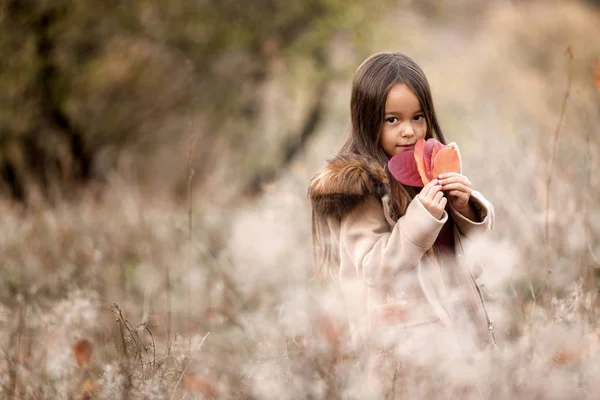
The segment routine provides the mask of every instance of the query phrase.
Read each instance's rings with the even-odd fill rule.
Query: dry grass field
[[[0,350],[0,399],[344,399],[363,398],[365,382],[352,357],[344,307],[336,282],[313,282],[309,205],[306,196],[308,179],[338,147],[347,128],[350,78],[354,69],[370,52],[401,49],[417,60],[429,78],[445,135],[460,146],[466,175],[496,207],[497,227],[491,236],[476,242],[471,253],[486,269],[481,279],[497,329],[499,350],[468,354],[447,342],[431,343],[413,364],[428,373],[402,383],[412,398],[595,399],[600,391],[600,329],[598,291],[600,287],[600,45],[600,8],[573,1],[482,2],[465,0],[460,7],[439,7],[443,17],[423,17],[415,6],[381,10],[381,20],[373,23],[366,47],[357,50],[342,37],[332,39],[331,56],[338,77],[327,89],[326,115],[306,147],[255,197],[233,197],[236,180],[213,178],[177,202],[160,190],[166,177],[142,184],[117,170],[100,190],[90,188],[75,202],[67,196],[52,206],[37,203],[27,207],[5,200],[0,203]],[[293,108],[306,103],[309,81],[296,67],[281,62],[257,99],[265,105],[261,119],[266,153],[280,131],[294,123]],[[185,144],[177,153],[163,156],[166,163],[183,165],[189,151]],[[235,148],[214,167],[220,177],[227,176],[227,165],[236,161]],[[197,133],[191,125],[189,144]]]

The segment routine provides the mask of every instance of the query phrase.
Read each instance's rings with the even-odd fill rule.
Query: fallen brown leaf
[[[74,357],[76,362],[80,367],[89,363],[93,351],[93,347],[90,341],[86,339],[82,339],[77,342],[73,347]]]
[[[597,353],[600,346],[600,328],[582,337],[584,338],[580,345],[573,347],[568,350],[561,350],[554,354],[552,358],[554,362],[561,364],[569,364],[579,360],[585,360]]]
[[[562,351],[556,352],[553,357],[553,361],[559,364],[568,364],[572,363],[578,359],[579,359],[579,354],[575,352]]]

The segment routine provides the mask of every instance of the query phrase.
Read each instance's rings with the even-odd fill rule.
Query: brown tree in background
[[[280,153],[268,169],[253,160],[266,156],[257,150],[241,153],[244,178],[253,192],[273,174],[279,164],[288,162],[314,130],[320,118],[325,86],[331,74],[326,55],[330,40],[338,32],[349,32],[353,35],[368,11],[367,6],[334,0],[309,0],[296,4],[278,0],[258,0],[244,6],[235,1],[204,2],[110,1],[83,3],[72,0],[5,0],[0,3],[0,51],[3,55],[0,67],[0,192],[26,202],[34,192],[49,200],[68,197],[81,184],[104,176],[124,163],[125,155],[134,160],[133,176],[141,179],[153,177],[151,162],[156,154],[176,152],[186,145],[190,122],[194,122],[196,180],[200,180],[230,146],[244,149],[257,133],[256,120],[260,113],[261,102],[257,95],[272,73],[273,62],[309,60],[319,80],[308,78],[315,88],[303,122],[291,132],[282,133]],[[174,165],[165,166],[162,158],[160,168],[170,170],[173,191],[184,192],[188,176]]]

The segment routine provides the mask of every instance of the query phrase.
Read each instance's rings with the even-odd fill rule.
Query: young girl
[[[378,53],[366,59],[354,74],[351,97],[351,130],[340,150],[310,182],[309,193],[313,208],[313,237],[321,272],[334,270],[339,277],[346,302],[355,351],[362,352],[369,348],[387,349],[402,342],[388,332],[423,332],[444,327],[466,334],[481,348],[494,343],[492,323],[488,316],[476,279],[480,271],[470,269],[463,260],[463,238],[490,231],[494,223],[494,208],[481,194],[473,190],[470,180],[462,174],[450,173],[437,177],[422,188],[404,186],[392,177],[387,167],[390,158],[400,152],[413,150],[418,139],[434,138],[445,144],[446,140],[437,120],[428,82],[423,72],[412,59],[401,53]]]

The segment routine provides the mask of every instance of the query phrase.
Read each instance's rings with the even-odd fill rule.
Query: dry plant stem
[[[17,366],[15,362],[13,362],[12,358],[9,352],[5,348],[4,350],[6,362],[8,369],[8,380],[7,385],[2,388],[2,391],[8,394],[8,398],[15,399],[16,397],[16,391],[18,375],[17,372]]]
[[[549,243],[549,218],[551,185],[553,177],[553,172],[555,160],[557,154],[558,140],[566,109],[567,102],[570,94],[572,79],[572,67],[571,67],[573,56],[570,46],[568,46],[566,52],[568,59],[568,78],[567,85],[563,99],[559,119],[553,136],[552,145],[552,150],[546,189],[546,201],[545,224],[545,241],[548,246]]]
[[[395,390],[397,381],[398,381],[399,375],[399,368],[401,367],[396,367],[393,374],[391,385],[391,387],[388,392],[386,398],[396,398]]]
[[[174,397],[177,389],[181,381],[191,362],[194,357],[199,350],[206,339],[209,336],[210,332],[208,332],[203,338],[194,351],[190,356],[187,361],[185,366],[181,373],[179,378],[173,390],[170,400],[173,400]]]
[[[583,213],[584,214],[586,247],[596,268],[600,268],[600,262],[594,253],[591,242],[591,227],[589,219],[589,205],[590,191],[592,175],[593,165],[592,145],[588,131],[586,131],[587,164],[587,169],[586,182],[584,190]],[[591,277],[593,277],[593,269],[591,272]]]
[[[190,130],[188,158],[188,171],[187,192],[188,214],[188,237],[186,249],[186,271],[189,271],[191,267],[191,255],[192,235],[193,209],[192,186],[193,178],[195,174],[195,171],[192,167],[196,135],[191,134],[192,126],[191,115],[188,128]],[[188,323],[191,323],[191,284],[188,279],[187,291],[188,299],[187,298],[188,308]],[[191,340],[188,347],[188,357],[191,353]]]
[[[124,334],[123,323],[120,319],[119,321],[120,331],[123,350],[125,358],[126,371],[125,376],[126,374],[126,383],[123,389],[125,394],[124,398],[128,398],[129,388],[131,384],[130,363]]]
[[[142,345],[138,339],[139,339],[132,329],[132,328],[127,320],[123,317],[122,311],[119,307],[119,316],[121,321],[127,330],[131,338],[136,346],[136,350],[137,350],[133,361],[135,366],[135,364],[138,358],[139,355],[140,359],[140,364],[142,368],[142,373],[143,371],[143,363],[141,359],[141,352],[140,347],[146,348]]]
[[[14,363],[11,359],[10,354],[7,354],[7,360],[9,364],[9,376],[10,376],[8,392],[12,399],[18,399],[18,392],[20,392],[19,377],[18,372],[23,358],[25,358],[23,354],[24,350],[23,341],[27,334],[26,330],[24,306],[21,299],[19,299],[18,322],[16,332],[16,343],[14,357]]]
[[[141,369],[143,373],[143,363],[142,348],[145,352],[147,357],[149,357],[149,353],[147,348],[139,337],[136,330],[127,319],[123,316],[122,311],[118,305],[114,304],[112,306],[112,310],[115,315],[117,315],[121,330],[122,338],[122,343],[124,347],[124,352],[127,358],[127,363],[129,367],[131,365],[128,352],[126,346],[126,342],[125,342],[123,326],[127,329],[128,333],[136,347],[136,353],[133,362],[134,366],[139,358]],[[152,341],[153,339],[152,335],[151,333]]]
[[[188,238],[186,246],[186,253],[185,270],[189,273],[191,266],[191,255],[192,233],[192,223],[193,207],[192,188],[193,178],[195,174],[195,170],[193,167],[194,152],[196,139],[196,136],[193,132],[193,123],[192,116],[194,115],[195,107],[195,96],[194,94],[190,103],[188,118],[188,148],[187,167],[188,171],[187,190],[188,218]],[[191,283],[188,279],[187,288],[187,300],[188,308],[187,310],[188,324],[191,324]],[[193,66],[189,58],[186,63],[187,70],[187,78],[189,87],[193,87]],[[188,346],[188,357],[191,353],[191,340]]]
[[[533,322],[533,319],[535,314],[537,303],[537,296],[535,292],[531,283],[530,281],[529,286],[530,292],[533,300],[533,304],[530,316],[530,322]]]
[[[149,334],[151,338],[152,342],[153,353],[152,372],[152,378],[154,379],[155,374],[156,356],[156,350],[154,338],[152,333],[149,329],[147,325],[147,324],[144,325],[145,329]]]
[[[150,302],[149,287],[147,284],[144,289],[143,301],[142,322],[147,324],[149,317]]]
[[[119,324],[121,337],[121,345],[122,343],[123,352],[128,368],[129,366],[129,356],[126,344],[125,336],[123,327],[123,323],[120,319],[118,320]]]
[[[587,163],[587,170],[586,181],[584,191],[583,207],[584,231],[586,246],[584,253],[586,252],[590,255],[591,265],[587,265],[585,280],[588,285],[588,290],[595,295],[597,295],[596,271],[600,268],[600,262],[596,257],[592,248],[591,227],[589,213],[589,204],[592,179],[592,172],[594,165],[590,136],[587,130],[586,133]],[[595,312],[587,313],[588,321],[591,326],[597,326],[597,316]],[[587,258],[585,253],[582,258],[584,263]]]
[[[520,298],[519,297],[514,285],[514,283],[512,280],[510,283],[510,286],[516,301],[519,306],[519,308],[521,312],[522,317],[525,318],[526,314],[524,305]]]
[[[120,328],[121,338],[125,358],[126,376],[126,382],[123,388],[124,398],[129,398],[129,394],[132,388],[132,366],[135,366],[139,357],[140,364],[142,375],[143,373],[143,361],[142,348],[149,358],[148,350],[139,337],[136,330],[123,315],[122,311],[117,304],[113,304],[111,307],[113,313],[117,315]],[[136,353],[132,364],[125,337],[125,328],[130,336],[136,347]],[[154,348],[153,372],[154,375],[155,354],[155,350]],[[154,347],[154,341],[152,333],[146,328],[152,337],[153,347]]]
[[[171,296],[170,273],[170,267],[167,263],[165,270],[166,290],[167,314],[167,356],[167,365],[171,357],[171,346],[172,348],[171,341]]]
[[[546,191],[545,230],[544,237],[546,248],[546,264],[547,274],[544,283],[533,300],[534,304],[533,308],[535,311],[536,300],[545,288],[548,277],[552,272],[550,265],[550,256],[549,252],[550,238],[549,216],[550,208],[550,197],[555,159],[557,155],[558,141],[560,130],[562,126],[566,109],[567,102],[570,95],[572,80],[572,66],[573,55],[570,46],[568,46],[566,52],[568,63],[567,70],[568,76],[566,89],[563,98],[558,122],[552,140],[552,151],[546,187]]]

